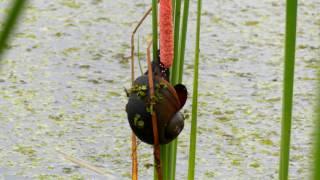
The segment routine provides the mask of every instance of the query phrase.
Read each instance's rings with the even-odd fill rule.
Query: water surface
[[[130,87],[130,39],[133,28],[150,4],[148,0],[126,1],[96,0],[60,0],[56,1],[42,0],[32,0],[28,7],[10,46],[10,51],[1,63],[0,84],[0,179],[106,179],[101,175],[83,168],[67,160],[57,152],[57,149],[101,168],[118,179],[130,179],[131,168],[130,149],[130,131],[124,108],[127,100],[123,88]],[[221,1],[204,0],[203,4],[201,42],[198,133],[196,179],[277,179],[279,151],[281,108],[285,1],[265,0],[254,2],[250,0],[238,1],[233,0]],[[314,92],[316,80],[315,72],[319,70],[320,44],[320,3],[315,0],[299,1],[296,77],[290,170],[291,179],[304,179],[309,173],[310,138],[312,127],[312,109],[315,98]],[[196,8],[196,1],[191,1],[190,8],[188,39],[184,80],[192,96],[192,88]],[[177,168],[177,179],[186,179],[187,172],[190,119],[186,119],[184,130],[179,137]],[[143,179],[151,179],[154,170],[149,166],[153,163],[151,147],[142,143],[139,146],[139,176]],[[141,52],[144,60],[146,41],[151,32],[150,17],[139,33]],[[2,18],[9,1],[1,0],[0,11]],[[191,96],[185,108],[186,113],[191,112]]]

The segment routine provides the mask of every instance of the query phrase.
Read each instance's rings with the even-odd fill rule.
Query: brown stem
[[[148,15],[149,15],[152,10],[152,7],[150,7],[140,20],[134,29],[131,36],[131,70],[132,83],[134,80],[134,48],[135,50],[134,45],[134,38],[135,34]]]
[[[132,142],[132,155],[131,153],[132,159],[132,180],[138,180],[138,168],[137,151],[137,139],[134,133],[132,132],[131,138]],[[150,13],[152,9],[151,7],[144,15],[137,25],[132,33],[131,40],[131,76],[132,86],[134,83],[135,78],[134,67],[134,36],[138,29],[146,18]]]
[[[137,140],[135,135],[132,131],[131,137],[132,143],[132,155],[131,153],[132,159],[132,180],[138,180],[138,168],[137,153]]]
[[[134,44],[134,36],[138,29],[152,10],[152,7],[150,7],[138,23],[136,27],[134,29],[132,33],[131,40],[131,74],[132,86],[134,83],[135,78],[134,67],[134,49],[135,51]],[[132,155],[131,153],[132,159],[132,180],[138,180],[138,170],[137,151],[137,139],[134,133],[132,132],[131,138],[132,142]]]
[[[134,39],[135,33],[136,33],[138,29],[144,21],[148,15],[149,15],[152,10],[152,8],[149,8],[148,10],[141,19],[138,23],[136,27],[134,29],[131,36],[131,70],[132,84],[134,81],[134,48],[135,50],[134,45]]]
[[[157,119],[154,109],[153,110],[154,104],[154,86],[153,81],[152,70],[150,54],[150,49],[152,42],[153,41],[151,41],[148,46],[147,51],[147,55],[148,73],[148,78],[150,93],[150,99],[151,105],[150,103],[151,108],[152,118],[152,123],[154,139],[154,156],[156,164],[156,168],[158,176],[158,180],[162,180],[161,159],[160,161],[160,147],[158,134]]]

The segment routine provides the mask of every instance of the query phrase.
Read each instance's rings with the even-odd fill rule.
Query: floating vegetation
[[[129,65],[130,60],[128,39],[133,26],[143,11],[150,6],[150,2],[134,1],[68,1],[77,4],[69,7],[60,1],[33,1],[26,7],[25,15],[20,21],[12,40],[5,43],[4,49],[7,53],[0,59],[0,179],[106,179],[59,156],[52,148],[58,147],[67,153],[87,160],[104,170],[109,170],[115,174],[117,179],[127,179],[131,178],[130,141],[131,132],[124,109],[127,100],[122,89],[130,86]],[[217,2],[203,1],[200,62],[199,67],[199,101],[195,176],[200,179],[258,179],[262,177],[269,179],[277,179],[278,169],[282,90],[283,39],[286,35],[283,31],[285,3],[264,0],[258,3],[251,1],[236,3],[232,1]],[[314,125],[312,120],[313,107],[318,92],[315,87],[319,78],[315,73],[320,68],[317,53],[320,48],[318,39],[319,25],[317,0],[310,0],[299,4],[298,40],[296,55],[298,60],[296,64],[292,134],[290,165],[290,177],[301,179],[310,176],[312,167],[308,165],[312,142],[310,135]],[[192,97],[193,64],[196,15],[196,2],[190,1],[190,14],[186,48],[183,80]],[[185,118],[184,130],[179,134],[177,163],[175,175],[176,179],[187,179],[189,133],[191,129],[191,118]],[[150,146],[139,143],[139,179],[147,179],[152,176],[154,161]],[[175,24],[174,41],[179,42],[182,18],[176,18],[183,15],[184,1],[180,6],[175,4]],[[146,34],[150,33],[150,28],[146,26],[139,32],[141,63],[145,65]],[[0,10],[3,17],[11,12],[7,6],[11,1],[1,1]],[[183,111],[187,110],[191,117],[191,97]],[[172,174],[171,168],[164,171]],[[174,48],[180,50],[178,42]],[[172,157],[171,153],[163,158]]]

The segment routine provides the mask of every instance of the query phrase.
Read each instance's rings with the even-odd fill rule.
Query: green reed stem
[[[196,38],[195,52],[194,69],[193,90],[192,111],[192,118],[191,127],[190,140],[189,157],[188,178],[188,180],[194,180],[195,174],[195,168],[196,148],[197,127],[197,121],[198,101],[198,86],[199,66],[199,62],[200,42],[200,34],[201,14],[202,0],[198,0],[197,9],[197,17]]]
[[[288,178],[289,163],[290,151],[290,139],[291,131],[292,109],[293,94],[294,78],[295,52],[296,36],[296,30],[297,8],[297,0],[287,0],[286,9],[286,25],[285,48],[285,55],[284,74],[283,97],[282,123],[281,139],[280,160],[280,165],[279,180],[287,180]]]
[[[184,58],[185,48],[187,29],[188,20],[189,8],[189,0],[185,0],[184,2],[184,6],[182,24],[180,24],[181,8],[181,0],[177,0],[175,6],[175,20],[174,27],[175,25],[174,34],[174,63],[172,69],[171,83],[173,84],[182,83]],[[169,161],[168,167],[169,165],[169,172],[168,179],[170,180],[174,180],[175,178],[176,166],[177,144],[177,139],[173,140],[168,146]]]
[[[168,173],[169,169],[168,164],[169,157],[168,156],[168,145],[160,145],[161,162],[162,163],[163,179],[168,179]]]
[[[173,65],[170,72],[170,80],[173,85],[177,84],[178,76],[179,78],[178,71],[178,67],[179,61],[178,56],[179,50],[178,52],[179,42],[180,26],[181,6],[181,0],[173,0],[174,6],[174,11],[173,9],[174,15],[174,58]],[[172,164],[169,164],[172,157],[176,152],[173,148],[175,147],[175,143],[171,143],[167,145],[163,145],[161,153],[163,154],[164,158],[164,165],[166,177],[171,180],[174,179],[173,172],[175,168],[175,162],[173,168]]]
[[[179,50],[178,56],[179,60],[176,62],[178,67],[174,70],[176,74],[173,77],[174,80],[172,82],[176,84],[176,83],[180,83],[182,82],[183,72],[184,59],[186,42],[187,27],[188,23],[189,7],[189,0],[184,0],[184,5],[181,29],[179,40],[180,52]],[[169,163],[170,161],[169,168],[170,166],[169,173],[169,180],[173,180],[175,179],[176,165],[177,145],[178,138],[172,141],[169,145],[169,152],[170,150],[169,159]],[[179,7],[178,3],[181,1],[177,1],[175,5]],[[176,26],[177,22],[175,22]]]
[[[178,76],[179,58],[178,59],[179,51],[179,44],[180,30],[180,26],[181,8],[181,0],[176,0],[176,3],[174,12],[174,58],[173,65],[171,71],[171,83],[174,85],[178,83]]]
[[[152,0],[152,34],[153,40],[152,38],[153,42],[153,60],[156,61],[157,61],[157,57],[158,43],[158,1],[156,0]]]
[[[183,67],[183,61],[181,64],[181,53],[183,53],[183,57],[184,59],[185,46],[187,27],[189,8],[189,0],[184,0],[184,15],[183,13],[184,21],[182,24],[180,23],[181,15],[181,0],[173,0],[173,4],[174,26],[174,60],[173,65],[171,69],[170,78],[171,83],[174,85],[182,81],[182,76],[183,70],[179,70]],[[161,158],[163,166],[163,175],[164,179],[173,180],[175,179],[176,160],[177,146],[177,139],[167,145],[161,145]],[[181,44],[183,45],[183,50],[178,51]],[[182,26],[182,28],[179,27]]]
[[[175,178],[176,162],[177,145],[177,142],[178,138],[177,138],[171,142],[168,146],[170,147],[168,147],[169,153],[168,151],[169,155],[169,161],[168,159],[169,163],[168,166],[170,166],[168,174],[169,178],[167,179],[172,180],[176,179]]]
[[[183,11],[182,24],[181,35],[179,45],[180,45],[179,60],[179,77],[178,82],[181,83],[182,81],[183,73],[183,69],[185,53],[186,42],[187,28],[188,23],[189,7],[189,0],[184,0],[184,7]]]
[[[5,19],[4,24],[4,25],[0,34],[0,57],[1,57],[7,44],[8,38],[9,40],[10,35],[13,31],[17,22],[17,21],[23,10],[23,8],[27,0],[15,0],[12,4],[12,6],[8,14]]]
[[[176,0],[172,0],[172,15],[174,18],[175,8]],[[174,20],[174,19],[173,18],[173,20]]]
[[[320,71],[319,69],[318,76],[318,94],[316,107],[315,114],[316,112],[315,123],[315,127],[314,131],[315,135],[314,143],[314,147],[313,152],[314,150],[313,165],[313,180],[319,180],[320,178]]]
[[[316,138],[315,136],[314,154],[314,163],[313,176],[313,180],[319,180],[320,178],[320,130],[320,112],[317,112],[316,122],[315,126],[316,126],[315,134]],[[319,103],[318,108],[320,108],[320,104]]]

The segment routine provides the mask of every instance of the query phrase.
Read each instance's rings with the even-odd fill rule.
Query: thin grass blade
[[[184,0],[184,4],[182,20],[180,35],[179,40],[179,51],[178,55],[179,59],[178,62],[178,66],[176,70],[176,75],[174,78],[174,83],[180,83],[182,82],[183,72],[184,59],[186,42],[187,29],[189,12],[189,0]],[[176,163],[177,147],[178,139],[177,137],[174,141],[169,144],[169,152],[170,150],[169,157],[169,168],[170,166],[169,173],[169,180],[174,180],[175,178],[176,167]]]
[[[3,29],[2,30],[0,34],[0,58],[2,57],[4,50],[7,45],[7,42],[10,36],[14,29],[18,19],[22,12],[24,8],[23,8],[25,4],[26,4],[28,0],[15,0],[14,2],[13,0],[12,6],[5,20]]]
[[[182,21],[181,34],[180,41],[179,46],[180,44],[179,61],[179,77],[178,82],[180,83],[182,82],[183,72],[183,68],[184,62],[185,52],[187,33],[188,24],[189,8],[189,0],[184,0],[184,5]]]
[[[315,132],[314,147],[313,168],[313,180],[319,180],[320,178],[320,71],[319,69],[318,76],[318,95],[316,107],[316,113],[314,134]]]
[[[176,0],[174,14],[174,60],[173,65],[171,69],[171,82],[173,85],[177,84],[178,75],[179,59],[179,46],[180,28],[181,10],[181,0]]]
[[[188,176],[188,180],[193,180],[195,176],[195,164],[196,152],[197,122],[198,101],[198,85],[199,67],[199,63],[200,43],[200,34],[201,14],[202,0],[198,0],[197,9],[197,18],[196,37],[195,56],[194,69],[193,90],[192,111],[192,118],[191,127],[190,140],[189,159]]]
[[[294,75],[295,55],[296,33],[297,6],[297,0],[287,0],[286,9],[286,25],[285,48],[285,54],[284,75],[283,96],[282,121],[281,138],[280,161],[279,180],[287,180],[288,178],[289,167],[290,147],[291,124],[292,116],[293,89],[294,85]]]
[[[158,41],[158,1],[156,0],[152,0],[152,35],[153,39],[152,37],[153,43],[153,60],[157,60]]]

